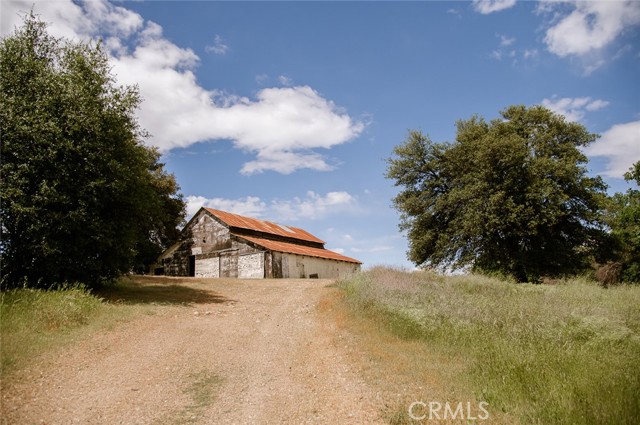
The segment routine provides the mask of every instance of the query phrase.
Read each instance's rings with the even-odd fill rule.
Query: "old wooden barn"
[[[183,230],[182,240],[168,249],[161,255],[155,269],[156,273],[177,276],[249,278],[336,278],[348,275],[360,269],[361,262],[324,248],[325,242],[302,229],[238,215],[214,209],[203,207],[196,213]]]

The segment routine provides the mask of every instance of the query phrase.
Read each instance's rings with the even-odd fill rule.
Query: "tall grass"
[[[480,276],[445,277],[426,272],[411,273],[385,268],[376,268],[339,283],[353,311],[383,323],[388,330],[404,338],[424,341],[430,350],[465,359],[463,371],[456,372],[460,385],[472,388],[476,399],[490,403],[490,409],[518,418],[522,423],[541,424],[635,424],[640,420],[640,286],[622,286],[606,289],[584,280],[563,281],[553,285],[516,284]]]
[[[87,324],[103,307],[100,299],[90,294],[81,286],[75,286],[56,290],[16,289],[1,293],[0,310],[0,331],[1,336],[0,357],[0,365],[3,374],[19,366],[48,348],[54,345],[70,330]]]

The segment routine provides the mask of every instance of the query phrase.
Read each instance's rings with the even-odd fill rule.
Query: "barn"
[[[232,278],[337,278],[349,275],[360,269],[362,262],[324,248],[325,242],[306,231],[297,227],[287,226],[214,209],[202,207],[187,224],[183,230],[181,240],[165,251],[160,257],[156,266],[156,273],[174,276],[191,276],[207,278],[227,277]]]

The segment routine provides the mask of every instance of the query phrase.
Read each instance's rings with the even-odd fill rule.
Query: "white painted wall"
[[[195,264],[195,277],[208,278],[219,278],[219,271],[220,261],[219,257],[212,257],[214,258],[200,259],[196,259]]]
[[[282,265],[283,271],[283,277],[288,278],[307,278],[313,274],[317,274],[319,278],[323,279],[332,278],[340,278],[347,277],[355,272],[360,268],[357,264],[300,255],[283,253]]]
[[[264,258],[265,254],[262,252],[253,254],[245,255],[240,255],[238,258],[238,278],[264,278]]]

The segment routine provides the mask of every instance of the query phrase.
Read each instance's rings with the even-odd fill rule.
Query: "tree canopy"
[[[176,227],[184,219],[184,204],[174,177],[166,172],[157,151],[144,145],[145,132],[138,125],[135,112],[141,101],[136,88],[118,86],[110,72],[107,56],[100,44],[71,42],[54,38],[47,33],[46,25],[31,14],[25,17],[23,26],[0,42],[0,129],[2,140],[0,172],[2,176],[0,217],[2,221],[2,287],[24,285],[45,287],[66,282],[82,282],[91,286],[113,279],[138,264],[152,261],[155,255],[176,236]]]
[[[407,231],[409,242],[408,258],[417,265],[436,267],[469,267],[486,272],[509,275],[520,281],[538,281],[541,276],[555,276],[577,272],[585,268],[606,235],[602,219],[602,208],[606,187],[600,178],[587,177],[587,159],[580,149],[596,140],[597,135],[589,133],[582,125],[571,122],[541,106],[510,106],[501,113],[502,118],[488,122],[477,116],[457,122],[456,140],[452,143],[435,143],[419,131],[410,131],[404,143],[395,147],[385,175],[402,189],[393,201],[401,216],[401,229]]]
[[[624,176],[629,183],[635,184],[636,188],[630,188],[624,193],[616,193],[610,200],[606,223],[610,226],[612,235],[617,243],[616,258],[621,267],[620,280],[628,282],[640,282],[640,162],[638,160]]]

